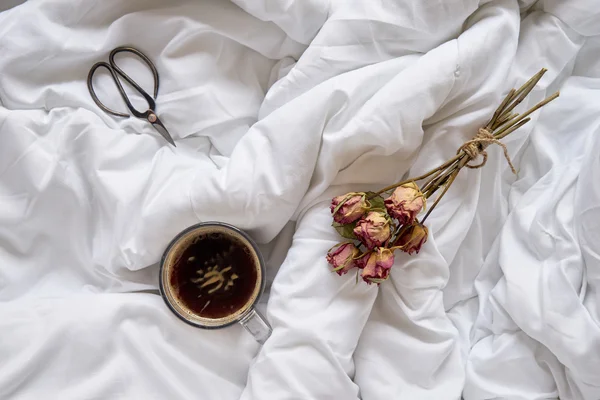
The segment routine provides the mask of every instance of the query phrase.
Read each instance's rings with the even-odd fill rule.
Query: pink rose
[[[341,276],[353,268],[357,267],[355,257],[359,255],[360,253],[359,249],[352,243],[342,243],[335,246],[327,253],[327,262],[333,266],[335,271]]]
[[[372,249],[382,245],[391,237],[391,230],[389,217],[384,212],[372,211],[360,220],[358,222],[353,232],[358,239],[369,249]]]
[[[401,225],[411,224],[415,221],[416,217],[423,208],[425,203],[425,199],[418,187],[414,182],[410,182],[396,188],[392,194],[388,198],[383,201],[390,215],[398,220]]]
[[[368,284],[377,283],[378,285],[389,277],[389,273],[394,263],[394,256],[393,251],[387,248],[383,248],[379,247],[359,259],[359,268],[362,268],[361,278]]]
[[[398,247],[403,251],[409,254],[413,254],[413,252],[419,253],[422,245],[427,241],[428,235],[428,228],[422,224],[418,223],[412,225],[402,232],[401,231],[400,235],[393,246]]]
[[[334,221],[341,224],[346,224],[351,223],[359,219],[369,208],[365,193],[354,193],[352,192],[347,194],[335,197],[332,200],[330,209],[333,214]]]

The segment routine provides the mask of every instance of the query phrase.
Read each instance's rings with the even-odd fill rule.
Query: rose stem
[[[428,191],[427,198],[433,194],[455,171],[455,168],[459,170],[470,161],[470,160],[463,151],[451,160],[453,162],[458,161],[454,168],[450,168],[438,179],[439,173],[434,176],[431,180],[426,183],[423,189],[423,192]],[[527,84],[524,84],[519,90],[511,89],[494,113],[490,121],[486,127],[489,128],[499,123],[503,123],[510,118],[516,116],[505,112],[504,109],[514,98],[519,93],[520,93]],[[529,83],[533,82],[533,78],[531,78],[528,82]]]
[[[521,115],[517,114],[507,121],[502,122],[502,124],[495,124],[494,129],[504,129],[508,126],[519,121],[532,112],[551,101],[558,96],[552,95],[548,99],[541,102],[535,106],[527,112]],[[506,113],[512,111],[530,92],[537,83],[545,71],[544,69],[541,74],[539,73],[534,76],[533,81],[529,82],[517,91],[523,91],[517,100],[509,106],[505,111]]]
[[[404,184],[416,181],[422,180],[437,172],[446,168],[460,158],[460,155],[457,155],[443,164],[429,171],[423,175],[414,178],[399,182],[384,188],[369,197],[372,198],[380,194],[388,191]]]
[[[451,173],[455,171],[457,168],[455,164],[454,166],[450,168],[444,172],[443,176],[441,176],[434,181],[424,190],[422,192],[426,199],[429,199],[447,180]]]
[[[520,104],[523,100],[533,89],[547,70],[543,67],[540,71],[531,78],[517,90],[513,96],[515,97],[518,96],[504,111],[504,113],[512,111],[516,106]]]
[[[430,177],[430,179],[422,186],[421,191],[423,193],[425,193],[429,188],[434,181],[435,180],[437,179],[444,170],[440,170],[438,171]]]
[[[504,137],[507,135],[503,133],[509,129],[514,125],[523,120],[528,116],[545,105],[552,101],[558,97],[560,93],[557,92],[540,102],[530,109],[516,118],[510,121],[508,125],[503,127],[497,132],[495,134],[496,137]]]
[[[518,89],[515,95],[515,96],[518,95],[528,87],[531,86],[532,83],[535,79],[535,83],[533,85],[534,87],[541,78],[547,71],[547,69],[545,68],[541,68],[540,71],[533,76],[524,84]]]
[[[457,163],[453,165],[449,168],[438,178],[432,183],[430,189],[429,187],[427,191],[426,198],[428,198],[439,189],[456,170],[460,170],[469,159],[465,154],[461,152],[461,158],[457,162]]]
[[[423,223],[447,191],[462,167],[468,163],[469,159],[463,152],[459,156],[458,163],[454,166],[450,168],[437,179],[438,174],[427,183],[424,188],[427,198],[437,191],[441,185],[445,185],[443,192],[438,197],[423,219]],[[546,99],[540,102],[530,109],[521,115],[517,114],[515,116],[511,116],[512,120],[498,131],[494,136],[498,139],[503,138],[521,127],[525,124],[530,121],[530,118],[525,118],[529,115],[558,97],[558,91]],[[511,91],[505,100],[515,96],[519,93],[525,93],[526,96],[532,88],[524,89],[527,84],[514,93]],[[535,85],[539,80],[545,71],[544,69],[527,83]],[[507,111],[503,111],[499,115],[500,120],[507,118],[511,114],[507,114],[517,103],[511,105]],[[523,99],[517,99],[518,103]]]
[[[497,139],[501,139],[505,137],[514,131],[518,129],[530,121],[530,118],[527,118],[519,122],[507,130],[499,136],[496,136]]]
[[[395,243],[400,236],[401,232],[402,233],[410,227],[410,225],[401,225],[397,227],[397,228],[393,235],[392,234],[393,239],[391,242],[392,244]],[[417,222],[418,224],[418,220],[414,220]]]
[[[494,113],[493,116],[489,122],[486,126],[488,129],[492,127],[496,122],[499,117],[503,114],[503,110],[504,108],[513,97],[516,91],[513,87],[513,89],[511,89],[507,95],[498,107]]]
[[[456,177],[460,169],[457,169],[457,170],[453,172],[448,181],[445,185],[444,189],[437,198],[432,206],[428,211],[421,221],[420,223],[423,224],[428,217],[435,208],[452,184]]]
[[[501,118],[498,119],[494,125],[492,131],[496,130],[498,126],[500,126],[511,119],[519,115],[516,113],[508,112],[510,113],[502,114]]]
[[[437,175],[425,185],[423,190],[427,199],[436,192],[441,186],[445,184],[444,190],[436,200],[433,206],[428,211],[423,220],[428,216],[448,189],[451,184],[454,180],[458,172],[469,161],[469,157],[462,157],[466,154],[460,153],[461,158],[456,165],[450,168],[438,178]],[[544,105],[558,97],[558,92],[545,100],[539,103],[516,120],[512,124],[505,127],[503,129],[500,133],[495,135],[498,140],[505,137],[531,120],[528,118],[522,119]],[[446,184],[446,179],[448,180]]]
[[[460,157],[456,164],[452,167],[447,169],[443,174],[437,173],[422,189],[426,196],[427,199],[438,190],[446,181],[455,171],[457,169],[459,170],[467,164],[470,160],[463,151],[459,155]],[[520,121],[509,127],[503,132],[502,136],[495,136],[498,138],[502,138],[506,136],[522,126],[526,123],[529,122],[530,118],[525,119]]]
[[[517,117],[519,113],[511,114],[511,111],[529,94],[547,70],[544,67],[517,90],[511,88],[511,90],[505,99],[501,104],[491,121],[487,126],[488,130],[491,127],[493,131],[512,118]]]
[[[527,96],[539,81],[544,74],[547,70],[543,68],[532,77],[518,89],[513,93],[509,102],[511,104],[506,104],[504,109],[502,110],[502,114],[508,113],[514,109],[517,105],[521,103],[523,99]]]
[[[496,110],[490,121],[485,127],[494,131],[493,135],[498,139],[502,139],[531,120],[526,117],[558,97],[559,91],[534,106],[523,114],[510,113],[532,90],[547,70],[543,68],[518,89],[511,89],[500,105]],[[465,166],[470,160],[463,151],[445,163],[433,169],[422,175],[415,178],[402,181],[384,188],[373,195],[369,197],[369,199],[395,188],[404,184],[421,180],[434,175],[430,180],[425,183],[422,190],[427,199],[438,190],[441,185],[446,185],[444,190],[425,216],[427,217],[447,190],[461,168]]]

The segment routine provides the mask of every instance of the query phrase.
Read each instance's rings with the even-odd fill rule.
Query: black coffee
[[[257,268],[252,252],[248,245],[237,238],[223,233],[211,233],[198,237],[183,253],[173,266],[170,281],[171,286],[176,290],[177,296],[184,306],[197,315],[207,318],[223,318],[236,312],[246,305],[255,291],[258,277]]]

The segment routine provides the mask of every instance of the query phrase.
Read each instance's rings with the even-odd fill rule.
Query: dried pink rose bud
[[[353,232],[358,239],[369,249],[371,249],[383,245],[391,236],[391,230],[389,217],[383,212],[375,211],[371,211],[366,216],[359,220]]]
[[[413,252],[419,253],[422,245],[427,241],[428,235],[428,229],[425,225],[418,223],[412,225],[402,232],[396,241],[394,245],[398,247],[405,252],[409,254],[413,254]]]
[[[425,203],[425,199],[418,186],[414,182],[410,182],[396,188],[392,194],[388,198],[383,201],[390,215],[398,220],[401,225],[414,223],[416,217],[423,208]]]
[[[387,248],[383,248],[379,247],[359,259],[359,266],[362,270],[361,276],[363,280],[369,284],[374,283],[379,284],[387,279],[394,262],[394,256],[393,251]]]
[[[334,221],[341,224],[346,224],[351,223],[357,220],[369,209],[369,205],[366,199],[366,193],[356,193],[352,192],[347,194],[335,197],[332,200],[330,209],[333,214]]]
[[[333,266],[335,271],[341,276],[357,266],[356,258],[360,253],[359,249],[352,243],[341,243],[330,249],[327,255],[327,262]]]

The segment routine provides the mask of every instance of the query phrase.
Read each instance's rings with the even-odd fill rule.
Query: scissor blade
[[[175,147],[176,147],[176,145],[168,131],[164,126],[161,121],[157,118],[156,122],[152,124],[162,137]]]

